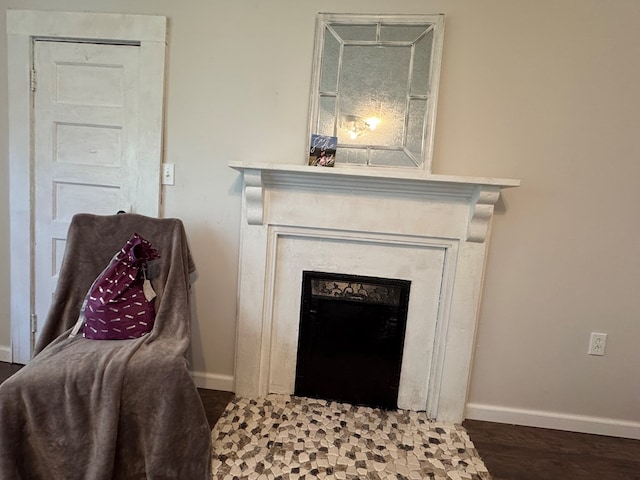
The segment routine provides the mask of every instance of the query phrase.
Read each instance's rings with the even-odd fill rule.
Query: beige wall
[[[302,2],[295,0],[252,1],[88,0],[1,0],[1,8],[47,9],[167,15],[170,23],[167,89],[165,160],[176,164],[176,185],[165,190],[165,215],[183,218],[200,274],[195,287],[194,370],[231,376],[233,368],[240,196],[238,175],[226,166],[229,161],[303,162],[315,12],[324,11],[399,13],[446,13],[446,30],[434,160],[434,173],[522,178],[522,188],[505,191],[495,220],[469,397],[473,404],[640,421],[639,349],[635,343],[640,337],[640,304],[636,290],[640,285],[640,217],[634,208],[640,204],[640,115],[640,4],[635,0],[415,0],[379,1],[333,0]],[[0,30],[0,145],[0,253],[8,258],[6,34],[3,20]],[[0,270],[0,345],[9,345],[8,306],[8,271]],[[606,357],[586,355],[591,330],[610,334]]]

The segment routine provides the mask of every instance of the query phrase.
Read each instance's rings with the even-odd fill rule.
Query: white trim
[[[409,314],[407,318],[407,331],[421,338],[431,338],[432,350],[410,338],[405,338],[398,396],[398,408],[419,411],[425,409],[431,418],[441,418],[438,412],[439,399],[442,393],[442,376],[447,360],[447,334],[450,322],[450,310],[453,293],[453,285],[459,253],[459,242],[447,239],[367,232],[293,226],[272,225],[268,233],[267,273],[265,277],[265,300],[260,367],[259,397],[272,393],[293,394],[295,381],[295,364],[288,361],[297,356],[297,349],[286,359],[273,354],[285,350],[289,344],[297,344],[298,331],[293,325],[282,322],[282,318],[292,318],[297,324],[297,317],[285,314],[285,310],[276,310],[274,306],[278,295],[278,282],[276,272],[283,271],[290,260],[281,253],[290,249],[281,247],[284,241],[329,241],[344,248],[354,244],[364,248],[401,248],[403,252],[396,255],[409,255],[410,251],[424,259],[435,254],[440,256],[442,263],[439,270],[434,266],[434,272],[438,279],[439,306],[426,318]],[[326,265],[321,254],[316,262],[312,257],[302,263],[303,269],[332,271],[339,273]],[[429,274],[420,269],[406,271],[403,278],[424,286]],[[380,276],[394,278],[392,270],[376,269]],[[343,268],[349,264],[346,257],[339,257],[343,260],[331,259]],[[282,288],[286,291],[302,281],[296,279],[293,284]],[[460,413],[465,406],[461,402],[459,407]],[[465,377],[460,386],[467,385]],[[293,310],[299,311],[300,307],[296,305]],[[418,301],[414,298],[410,305]],[[426,311],[419,310],[426,316]],[[431,318],[433,323],[425,320]]]
[[[567,431],[626,438],[640,439],[640,422],[627,421],[603,417],[596,417],[563,413],[511,408],[473,403],[468,403],[466,407],[466,418],[469,419],[511,424]]]
[[[199,388],[231,392],[234,392],[234,377],[231,375],[214,374],[205,372],[192,371],[191,374],[196,385]]]
[[[166,17],[149,15],[116,14],[81,12],[66,12],[15,10],[9,9],[7,13],[7,34],[29,36],[34,35],[55,38],[80,38],[94,40],[109,40],[139,42],[159,42],[164,43],[166,39]]]
[[[31,337],[30,319],[32,309],[31,292],[31,220],[30,216],[31,200],[31,139],[30,135],[31,115],[30,73],[31,63],[31,54],[30,37],[8,34],[7,39],[9,101],[8,105],[9,123],[9,171],[10,193],[10,275],[11,295],[10,306],[12,358],[21,363],[27,363],[31,356]],[[7,26],[11,23],[11,15],[7,11]]]
[[[0,362],[1,362],[12,363],[11,348],[12,347],[4,345],[0,345]]]

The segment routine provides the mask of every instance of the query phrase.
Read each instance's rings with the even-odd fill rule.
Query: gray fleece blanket
[[[210,479],[210,430],[201,401],[187,367],[186,354],[190,341],[189,277],[194,268],[181,221],[176,219],[155,219],[134,214],[106,216],[79,214],[72,219],[55,295],[32,361],[0,386],[0,479],[24,480],[180,479],[189,480]],[[155,301],[156,319],[152,332],[135,340],[87,340],[80,335],[69,339],[69,332],[78,318],[81,306],[88,289],[116,252],[134,233],[138,233],[158,249],[161,258],[150,263],[149,275],[157,296]]]

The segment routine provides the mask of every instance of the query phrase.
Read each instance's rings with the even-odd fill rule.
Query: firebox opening
[[[409,297],[410,281],[405,280],[304,271],[303,278],[295,389],[295,395],[345,402],[394,410],[397,405]]]

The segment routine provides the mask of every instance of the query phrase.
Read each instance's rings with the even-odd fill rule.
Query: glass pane
[[[340,51],[340,43],[330,31],[326,30],[325,35],[324,47],[322,61],[322,66],[320,84],[320,91],[330,93],[337,92],[338,86],[338,70]]]
[[[405,167],[415,167],[416,163],[401,150],[372,150],[370,156],[370,166],[382,166]]]
[[[366,165],[367,161],[368,151],[365,149],[343,148],[342,149],[339,144],[336,154],[336,163],[343,164],[351,164]]]
[[[396,41],[415,42],[417,38],[425,32],[431,25],[381,25],[380,41]]]
[[[417,158],[421,158],[423,150],[423,138],[425,130],[425,126],[428,104],[428,100],[415,99],[411,99],[409,105],[407,132],[406,143],[406,147],[410,154]]]
[[[350,143],[363,144],[374,146],[398,146],[402,145],[407,99],[406,88],[408,83],[411,49],[407,47],[353,46],[344,46],[343,62],[340,80],[339,118],[355,116],[366,122],[373,117],[379,121],[374,129],[365,129],[356,139],[352,138]],[[344,137],[346,133],[339,133],[339,137]]]
[[[411,87],[410,92],[411,95],[429,95],[430,86],[429,82],[432,56],[433,36],[433,30],[430,31],[415,44],[414,57],[414,62]]]
[[[318,119],[318,124],[315,133],[322,135],[334,136],[335,128],[335,108],[336,98],[331,96],[320,96]]]
[[[330,24],[330,25],[343,41],[376,41],[376,34],[377,26],[376,24],[368,25],[350,25]]]

